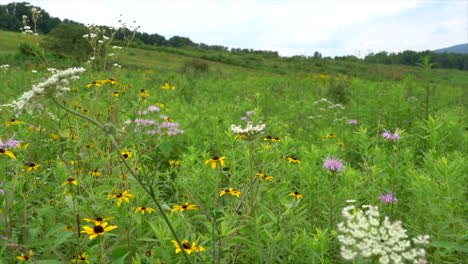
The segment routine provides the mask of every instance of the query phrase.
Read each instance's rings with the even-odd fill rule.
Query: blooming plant
[[[339,233],[338,239],[341,244],[340,251],[341,256],[346,260],[353,260],[362,259],[377,260],[380,264],[401,263],[426,263],[426,251],[422,246],[429,243],[429,236],[425,235],[421,235],[411,239],[407,236],[407,230],[403,228],[401,220],[392,222],[387,216],[381,222],[379,210],[377,206],[368,205],[363,207],[363,210],[352,205],[342,209],[342,215],[345,220],[337,225]]]

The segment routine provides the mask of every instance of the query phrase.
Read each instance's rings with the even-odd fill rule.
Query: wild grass
[[[130,49],[122,58],[124,67],[105,72],[86,72],[70,84],[71,91],[56,100],[62,105],[106,126],[101,130],[91,122],[63,109],[52,100],[44,100],[42,111],[18,115],[10,108],[2,107],[0,132],[2,143],[12,137],[22,144],[9,149],[16,158],[3,153],[0,157],[0,224],[0,263],[16,263],[30,256],[33,263],[78,263],[86,258],[93,263],[346,263],[340,255],[337,224],[342,221],[341,211],[353,198],[355,206],[378,205],[382,215],[402,222],[410,237],[426,234],[432,236],[426,252],[429,263],[462,263],[466,258],[466,197],[468,169],[466,159],[466,75],[459,71],[435,70],[431,76],[405,73],[396,80],[367,73],[362,77],[322,72],[287,72],[280,74],[208,62],[169,53]],[[11,67],[0,70],[0,82],[4,84],[2,104],[7,104],[51,74],[37,63],[24,68],[14,67],[14,59]],[[175,135],[144,134],[145,129],[134,120],[138,118],[179,124],[184,133]],[[229,129],[232,123],[246,125],[245,117],[256,124],[261,120],[266,126],[264,133],[248,140],[237,137]],[[82,220],[113,217],[104,221],[114,228],[92,239],[84,227],[94,228],[100,224]],[[187,250],[191,250],[188,260],[177,252],[164,213]],[[332,173],[323,167],[326,157],[335,157],[345,162],[344,170]],[[397,128],[402,139],[394,141],[381,137],[386,129],[394,132]],[[379,197],[389,193],[396,195],[398,203],[383,204]],[[432,86],[429,104],[429,118],[426,118],[426,86],[429,82]],[[217,157],[226,157],[224,166],[220,163],[212,170],[211,161]],[[379,263],[378,259],[357,258],[354,263]],[[239,198],[225,193],[230,188],[240,191]],[[196,206],[196,210],[179,210],[185,203]],[[155,212],[140,213],[141,207],[156,208]],[[273,177],[270,181],[256,176],[258,172]],[[167,82],[176,89],[163,89]],[[149,106],[157,106],[159,111],[151,112]],[[94,81],[102,85],[86,87]],[[162,203],[158,210],[154,199]],[[119,83],[109,84],[109,77]],[[267,136],[281,139],[272,142]]]

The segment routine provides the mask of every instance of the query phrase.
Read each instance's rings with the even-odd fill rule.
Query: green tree
[[[85,26],[77,24],[67,24],[61,23],[50,32],[47,37],[44,47],[48,50],[56,54],[64,56],[72,56],[80,60],[84,60],[92,50],[87,42],[83,37],[83,35],[87,34],[88,30]]]

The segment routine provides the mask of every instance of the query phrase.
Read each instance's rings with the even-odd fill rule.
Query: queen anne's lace
[[[337,237],[341,244],[341,255],[344,259],[349,260],[360,259],[364,258],[375,259],[381,264],[394,263],[427,263],[425,257],[426,253],[425,249],[418,247],[429,243],[429,236],[418,236],[410,240],[406,234],[407,230],[402,227],[401,221],[391,222],[388,217],[381,221],[378,206],[365,206],[366,211],[350,206],[346,207],[342,210],[342,214],[345,219],[345,221],[338,224],[338,230],[340,233]]]
[[[247,128],[242,128],[242,126],[240,124],[239,126],[232,124],[230,128],[232,132],[238,135],[244,135],[249,137],[252,136],[257,135],[264,131],[264,130],[266,127],[266,125],[264,124],[260,124],[255,126],[254,127],[252,123],[248,123],[246,127]]]
[[[71,81],[79,78],[78,74],[80,74],[86,70],[83,68],[71,68],[61,71],[56,71],[53,75],[43,82],[32,86],[32,90],[26,92],[21,96],[10,104],[2,105],[3,107],[6,106],[12,107],[16,113],[20,113],[25,111],[32,112],[43,109],[42,100],[48,97],[58,97],[64,94],[65,92],[70,91],[69,85]]]

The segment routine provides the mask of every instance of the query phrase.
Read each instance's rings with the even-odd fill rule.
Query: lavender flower
[[[15,137],[13,136],[5,142],[3,142],[0,138],[0,149],[7,150],[7,149],[16,147],[17,145],[21,143],[21,141],[16,140],[12,139]]]
[[[401,138],[399,134],[398,128],[397,130],[396,128],[395,133],[392,134],[391,132],[385,129],[384,132],[383,134],[382,132],[382,137],[386,138],[387,140],[391,140],[395,142],[400,140]]]
[[[4,195],[5,193],[4,189],[0,189],[0,194]]]
[[[349,124],[354,125],[358,124],[358,121],[356,120],[350,120],[346,123]]]
[[[339,159],[331,157],[327,157],[325,160],[323,167],[328,170],[334,172],[338,172],[343,170],[344,166],[343,161],[342,161]]]
[[[394,195],[393,193],[388,193],[390,194],[384,194],[379,197],[380,201],[385,204],[392,204],[397,202],[398,200]]]
[[[157,106],[149,106],[148,109],[149,111],[154,112],[159,112],[160,110],[161,109]]]
[[[252,111],[247,111],[246,114],[248,116],[253,115],[256,113]]]
[[[248,119],[246,118],[248,117],[240,117],[240,120],[244,120],[243,121]]]

